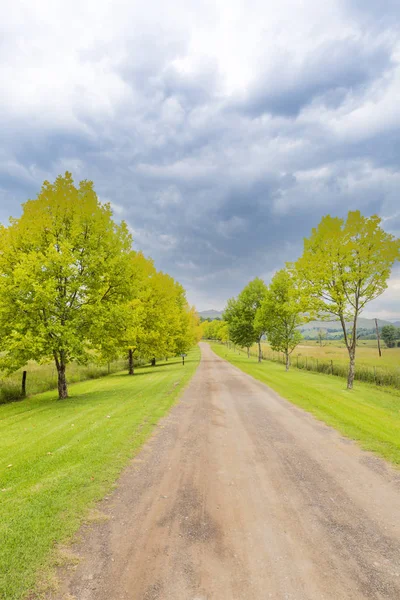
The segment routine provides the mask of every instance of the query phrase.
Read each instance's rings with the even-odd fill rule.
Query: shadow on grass
[[[181,357],[177,357],[167,361],[163,361],[153,366],[149,364],[139,366],[135,366],[135,370],[134,375],[129,375],[127,370],[103,375],[99,377],[68,383],[69,394],[68,398],[61,400],[58,398],[57,387],[30,395],[28,397],[0,404],[0,407],[7,406],[12,406],[18,404],[20,407],[25,406],[27,410],[37,409],[39,403],[44,410],[51,409],[56,402],[58,410],[64,406],[66,407],[76,404],[81,406],[93,402],[101,402],[102,398],[109,398],[112,388],[106,390],[74,393],[76,386],[90,382],[109,380],[117,378],[129,378],[135,381],[137,377],[150,375],[162,367],[183,366]],[[129,394],[129,388],[126,388],[127,394],[122,401],[130,401],[135,398]],[[185,358],[185,365],[190,363],[197,362],[195,358]],[[47,396],[41,399],[42,394]],[[140,393],[140,388],[136,393]]]
[[[156,363],[156,365],[146,365],[143,367],[138,367],[141,368],[156,368],[173,365],[180,364],[183,366],[181,358],[180,360],[173,360],[166,362]],[[195,362],[195,360],[193,359],[185,359],[185,365],[188,363]]]

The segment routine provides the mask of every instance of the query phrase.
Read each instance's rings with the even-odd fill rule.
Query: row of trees
[[[276,273],[268,287],[259,277],[250,282],[237,297],[229,300],[224,313],[224,318],[228,326],[230,340],[242,347],[250,348],[254,343],[258,344],[260,362],[262,335],[266,335],[273,350],[283,352],[286,357],[286,368],[289,369],[291,353],[301,340],[299,326],[310,319],[332,320],[332,315],[341,322],[346,347],[349,355],[348,388],[352,389],[355,373],[355,361],[357,342],[357,323],[360,314],[367,304],[381,295],[386,288],[392,266],[400,257],[400,240],[385,232],[381,227],[381,220],[378,216],[364,217],[359,211],[349,212],[346,220],[325,216],[309,238],[304,240],[303,256]]]
[[[219,319],[213,320],[204,320],[200,326],[203,339],[218,340],[224,342],[229,341],[229,331],[227,322]]]
[[[275,274],[268,287],[261,279],[257,278],[250,282],[240,293],[237,298],[230,298],[223,316],[228,325],[229,337],[235,344],[247,348],[248,354],[253,343],[258,345],[258,360],[260,363],[262,358],[261,343],[262,337],[266,335],[273,350],[284,352],[286,359],[286,369],[289,369],[291,354],[301,339],[301,334],[297,327],[308,319],[304,314],[306,309],[305,297],[296,282],[292,273],[287,269],[282,269]]]
[[[42,363],[54,359],[58,375],[58,390],[60,399],[68,397],[66,373],[68,363],[75,361],[83,363],[96,360],[109,361],[121,356],[129,356],[129,373],[134,374],[134,359],[139,357],[155,361],[155,357],[170,356],[185,352],[199,339],[200,333],[198,318],[194,309],[189,307],[182,286],[168,275],[156,270],[152,261],[132,249],[132,237],[125,223],[114,223],[110,205],[100,203],[90,181],[82,181],[77,188],[67,172],[53,183],[45,182],[37,198],[24,203],[21,218],[10,220],[9,226],[0,226],[0,336],[1,366],[8,371],[16,370],[32,359]]]

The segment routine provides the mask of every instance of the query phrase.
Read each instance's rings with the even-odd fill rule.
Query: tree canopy
[[[228,324],[225,320],[216,319],[211,321],[204,320],[201,324],[202,337],[205,339],[216,340],[223,342],[227,342],[229,339],[229,329]]]

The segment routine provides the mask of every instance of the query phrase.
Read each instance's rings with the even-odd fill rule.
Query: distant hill
[[[298,328],[303,332],[306,337],[317,337],[320,329],[325,330],[329,333],[328,337],[336,338],[338,334],[342,335],[342,329],[340,321],[322,321],[318,320],[307,323]],[[358,330],[367,330],[375,334],[375,319],[358,318]],[[221,311],[210,309],[211,310],[199,311],[198,314],[202,319],[209,319],[214,320],[223,318],[223,311]],[[378,319],[378,325],[380,329],[386,325],[395,325],[396,327],[400,327],[400,321],[394,322]],[[349,321],[347,324],[350,329],[351,323]]]
[[[342,327],[340,321],[311,321],[303,325],[300,328],[301,331],[305,331],[313,329],[323,329],[333,331],[342,331]],[[375,330],[375,319],[359,318],[358,321],[358,329]],[[397,324],[384,320],[378,319],[378,327],[380,328],[386,325]],[[350,321],[346,325],[351,326]]]
[[[218,319],[222,319],[223,312],[218,310],[210,309],[211,310],[207,310],[198,312],[199,317],[200,317],[204,319],[213,319],[211,320]]]

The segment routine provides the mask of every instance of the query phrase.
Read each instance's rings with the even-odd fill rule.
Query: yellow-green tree
[[[119,303],[109,307],[112,317],[105,323],[95,321],[92,327],[94,336],[103,359],[110,361],[122,356],[127,357],[128,361],[128,371],[130,375],[134,375],[134,360],[139,358],[140,345],[146,333],[145,327],[149,327],[149,313],[152,309],[152,297],[154,297],[153,280],[158,275],[152,260],[145,257],[142,252],[131,251],[130,260],[127,265],[126,276],[129,286],[129,293],[124,302]]]
[[[224,319],[228,322],[230,340],[242,347],[246,347],[249,355],[250,347],[257,342],[258,346],[258,361],[261,362],[261,339],[264,332],[262,327],[256,319],[256,315],[265,297],[267,288],[264,282],[260,278],[256,278],[247,284],[236,298],[229,299],[226,307],[224,311]]]
[[[175,346],[174,341],[179,323],[179,305],[181,301],[180,297],[182,288],[176,283],[172,277],[162,272],[155,272],[154,276],[151,277],[150,284],[146,290],[144,302],[145,306],[144,314],[142,324],[142,328],[138,337],[138,353],[142,358],[151,359],[154,365],[157,357],[174,355],[175,351]]]
[[[199,336],[197,315],[194,310],[189,307],[183,287],[170,276],[162,272],[156,271],[152,262],[144,257],[140,252],[133,257],[132,295],[124,310],[124,326],[122,338],[122,347],[128,349],[129,361],[129,370],[133,374],[133,361],[134,357],[152,360],[154,365],[157,357],[172,356],[186,352],[198,341]]]
[[[313,229],[310,238],[304,240],[304,254],[294,265],[298,280],[314,312],[322,318],[329,318],[333,315],[340,320],[344,335],[344,340],[349,354],[348,389],[352,388],[355,375],[355,364],[358,317],[368,303],[382,294],[386,288],[392,266],[400,257],[400,240],[385,232],[381,226],[381,220],[378,216],[364,217],[359,211],[349,212],[346,220],[325,215],[317,228]],[[351,325],[349,330],[345,323],[350,321]]]
[[[125,303],[119,304],[112,308],[113,315],[111,331],[98,327],[96,334],[103,358],[110,360],[122,355],[128,357],[128,373],[134,375],[134,361],[138,359],[150,360],[155,364],[156,358],[174,356],[191,348],[199,339],[198,317],[194,309],[189,307],[183,287],[170,276],[156,270],[152,260],[147,258],[140,252],[132,252],[127,277],[130,283],[129,296]]]
[[[204,321],[202,324],[202,337],[205,339],[212,339],[220,341],[225,342],[229,340],[229,333],[228,324],[226,321],[217,319],[212,321]]]
[[[96,347],[98,339],[94,330],[105,327],[111,334],[113,330],[113,309],[129,297],[131,283],[128,276],[132,240],[125,224],[114,223],[110,206],[99,202],[91,182],[83,181],[75,187],[71,174],[67,173],[51,183],[46,181],[36,199],[24,203],[21,218],[10,220],[9,226],[0,226],[0,348],[3,353],[2,364],[10,370],[23,366],[29,359],[42,360],[54,359],[58,375],[58,391],[60,399],[68,396],[66,369],[71,360],[86,361]]]
[[[184,302],[178,301],[177,323],[175,331],[172,337],[172,342],[174,350],[174,354],[180,354],[185,353],[197,343],[201,338],[201,332],[199,326],[199,318],[194,307],[190,307],[186,300],[185,293],[183,297]]]
[[[303,337],[297,327],[306,321],[304,313],[306,307],[303,298],[303,296],[293,276],[288,270],[282,269],[275,274],[267,290],[265,298],[257,312],[255,320],[258,328],[266,333],[272,349],[285,354],[286,370],[289,370],[290,362],[290,356]]]

